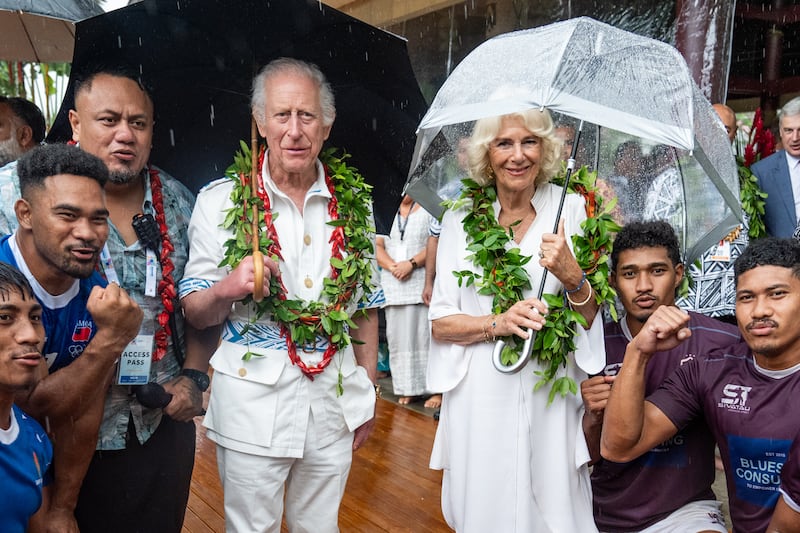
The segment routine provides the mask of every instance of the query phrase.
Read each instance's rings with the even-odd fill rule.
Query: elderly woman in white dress
[[[443,470],[442,507],[446,522],[459,533],[488,532],[595,532],[587,467],[589,456],[581,428],[582,404],[580,397],[571,394],[548,403],[549,385],[533,391],[543,367],[535,359],[517,374],[500,374],[491,363],[494,339],[514,335],[523,338],[542,327],[548,307],[534,296],[546,267],[549,271],[544,292],[557,295],[567,290],[571,307],[586,319],[590,328],[578,328],[576,353],[570,354],[564,374],[579,382],[603,366],[604,354],[601,322],[590,285],[572,253],[570,235],[581,232],[580,223],[586,218],[583,198],[567,194],[558,232],[552,234],[562,188],[548,183],[559,169],[560,143],[554,134],[552,119],[546,110],[535,109],[515,114],[482,119],[475,123],[470,148],[470,177],[480,185],[477,194],[492,204],[491,223],[514,235],[506,248],[517,248],[532,259],[524,265],[531,284],[519,302],[496,307],[491,295],[478,294],[475,284],[459,283],[453,272],[471,271],[484,278],[493,276],[493,269],[477,265],[469,246],[480,236],[468,218],[478,200],[470,200],[445,214],[437,258],[437,274],[429,314],[432,324],[432,342],[428,368],[428,387],[445,392],[430,467]]]

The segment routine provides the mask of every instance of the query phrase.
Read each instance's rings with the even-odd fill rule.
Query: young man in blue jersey
[[[18,270],[7,264],[0,262],[0,478],[3,484],[3,496],[0,500],[0,531],[7,533],[23,533],[34,526],[43,513],[37,513],[49,491],[45,485],[50,473],[49,469],[52,459],[52,447],[46,434],[39,423],[26,415],[14,402],[15,394],[19,391],[31,388],[38,378],[38,366],[42,358],[41,351],[45,337],[42,321],[42,308],[34,296],[30,284]]]
[[[674,306],[660,306],[649,318],[627,347],[623,364],[612,388],[605,410],[600,452],[605,459],[618,462],[630,461],[670,438],[691,423],[700,420],[706,424],[717,442],[725,471],[734,533],[764,533],[780,497],[782,468],[791,454],[792,443],[800,429],[800,413],[796,408],[800,385],[800,329],[796,326],[800,311],[800,243],[792,239],[765,238],[752,241],[735,263],[736,295],[736,317],[741,334],[752,353],[745,356],[726,354],[716,357],[698,358],[681,366],[652,394],[646,395],[646,373],[650,364],[658,364],[659,353],[674,348],[695,334],[688,326],[691,316]]]
[[[36,147],[19,159],[18,168],[22,198],[15,203],[15,212],[20,226],[13,234],[0,239],[0,260],[19,268],[32,285],[33,292],[43,308],[43,320],[47,337],[39,367],[40,381],[30,390],[18,396],[17,400],[26,411],[47,426],[54,442],[54,479],[52,496],[45,518],[50,531],[78,532],[73,513],[80,486],[94,451],[106,392],[121,354],[139,331],[143,311],[117,284],[107,285],[94,269],[108,233],[108,217],[103,188],[109,172],[101,160],[75,147],[62,145]]]

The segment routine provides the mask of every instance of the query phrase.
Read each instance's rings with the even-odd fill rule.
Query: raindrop
[[[142,45],[142,40],[141,36],[139,36],[138,41],[139,46],[141,47]]]
[[[175,147],[175,140],[174,131],[171,127],[169,131],[170,139],[170,145],[173,147]]]
[[[211,106],[210,104],[210,119],[211,125],[213,128],[214,124],[215,116],[215,111],[213,103]]]
[[[122,49],[122,40],[120,35],[118,35],[118,48]]]
[[[367,51],[364,52],[365,61],[368,62],[369,60],[369,52]]]
[[[372,130],[374,131],[378,131],[378,128],[377,117],[373,117],[372,120]]]

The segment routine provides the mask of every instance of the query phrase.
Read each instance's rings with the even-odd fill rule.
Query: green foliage
[[[493,185],[482,187],[473,180],[465,179],[461,198],[447,205],[451,208],[468,207],[468,212],[462,222],[468,237],[468,257],[479,269],[481,273],[466,271],[453,272],[460,286],[475,286],[479,294],[492,296],[492,314],[506,312],[517,301],[524,299],[523,292],[532,288],[524,267],[532,258],[513,245],[513,226],[507,231],[499,225],[492,205],[496,198],[496,190]],[[608,283],[608,255],[611,250],[613,236],[620,228],[610,214],[616,202],[614,198],[605,208],[594,186],[596,174],[583,167],[573,175],[568,188],[569,192],[582,194],[586,201],[587,219],[582,225],[583,235],[572,235],[576,259],[593,288],[596,302],[600,305],[607,304],[616,320],[616,311],[613,304],[616,293]],[[551,383],[549,403],[558,395],[564,396],[577,393],[577,384],[568,376],[557,377],[560,370],[568,364],[568,354],[575,350],[574,338],[578,327],[587,327],[587,322],[582,315],[570,308],[562,295],[543,294],[543,298],[549,309],[543,329],[535,336],[531,357],[539,363],[540,370],[534,371],[539,378],[534,390]],[[515,335],[501,339],[506,343],[501,355],[501,362],[506,366],[518,361],[524,341]],[[563,185],[563,176],[553,182]]]
[[[280,276],[270,276],[269,295],[259,302],[255,302],[250,294],[241,301],[254,309],[251,324],[266,316],[289,329],[291,341],[299,345],[312,345],[318,337],[326,337],[338,352],[356,340],[350,337],[350,330],[357,328],[349,313],[360,303],[366,303],[372,290],[372,259],[375,253],[369,236],[375,232],[370,218],[371,188],[357,170],[346,165],[347,154],[337,157],[333,148],[320,153],[320,158],[333,185],[337,202],[337,218],[327,223],[334,228],[332,239],[342,243],[342,254],[331,258],[331,276],[323,281],[322,301],[306,301],[287,298]],[[233,206],[227,211],[222,227],[231,231],[233,235],[225,244],[225,257],[219,266],[234,268],[246,257],[252,253],[253,206],[263,206],[263,201],[250,184],[251,150],[243,140],[226,175],[235,183],[231,196]],[[270,236],[272,221],[278,215],[268,211],[259,213],[259,248],[261,252],[277,261],[278,253]],[[336,394],[343,393],[341,370]],[[256,354],[248,350],[243,359],[248,360]]]
[[[757,239],[766,236],[766,228],[763,220],[765,213],[765,200],[768,195],[759,188],[757,179],[750,169],[740,160],[737,163],[740,185],[740,197],[742,209],[747,215],[749,219],[749,226],[748,235],[750,239]]]
[[[15,61],[0,61],[0,95],[27,98],[40,107],[50,127],[56,115],[65,89],[70,71],[70,63],[31,63]]]

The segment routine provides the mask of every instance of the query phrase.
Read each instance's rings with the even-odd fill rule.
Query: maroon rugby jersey
[[[602,460],[594,465],[591,476],[596,524],[600,530],[613,533],[639,531],[664,518],[691,501],[715,499],[711,486],[715,478],[713,437],[702,420],[685,427],[671,439],[628,464]],[[703,358],[723,352],[730,346],[742,342],[738,327],[690,311],[689,327],[693,335],[674,349],[655,354],[649,361],[646,372],[646,395],[650,394],[680,366],[696,358]],[[619,323],[608,323],[605,327],[605,342],[607,357],[606,375],[615,375],[619,372],[627,345],[631,337],[623,318]]]
[[[694,361],[679,368],[648,400],[664,412],[679,429],[694,420],[704,418],[718,443],[725,468],[733,530],[738,533],[758,533],[766,529],[779,495],[781,469],[786,461],[792,441],[800,429],[800,412],[797,408],[797,399],[800,394],[800,365],[786,371],[772,372],[757,368],[751,356],[727,356]]]

